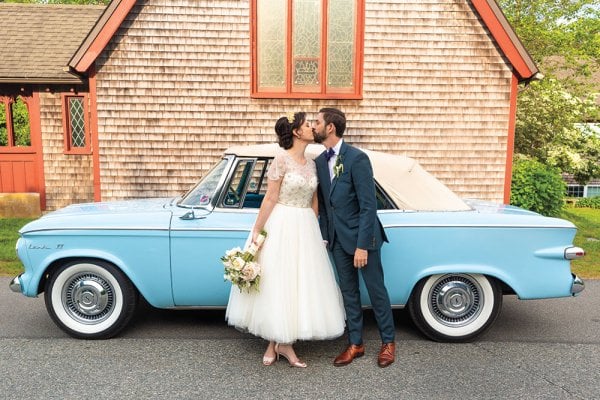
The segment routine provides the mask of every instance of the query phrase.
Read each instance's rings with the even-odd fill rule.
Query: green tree
[[[546,78],[540,81],[533,82],[528,86],[522,89],[519,95],[517,113],[515,147],[516,152],[538,160],[546,165],[559,168],[562,172],[571,173],[579,183],[584,184],[592,178],[600,175],[600,138],[585,125],[580,122],[598,119],[598,107],[591,97],[583,99],[569,94],[558,80],[550,78]]]
[[[597,90],[598,82],[594,82],[590,79],[593,73],[600,70],[600,10],[597,0],[499,0],[500,6],[518,35],[544,75],[559,76],[565,88],[578,95],[588,93],[595,85]]]
[[[596,98],[600,90],[600,82],[595,82],[593,76],[600,73],[600,9],[596,0],[499,0],[499,4],[523,43],[534,59],[545,78],[522,87],[518,95],[515,141],[515,151],[567,173],[573,174],[576,180],[583,184],[593,178],[600,176],[600,140],[597,135],[580,123],[600,121],[600,113]]]

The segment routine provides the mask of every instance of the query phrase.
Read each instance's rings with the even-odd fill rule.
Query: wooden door
[[[39,94],[35,93],[21,93],[17,94],[0,95],[0,193],[25,193],[30,192],[39,193],[41,210],[45,209],[45,191],[40,126]]]

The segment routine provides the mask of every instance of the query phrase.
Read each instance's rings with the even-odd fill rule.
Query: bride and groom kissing
[[[274,126],[281,150],[275,157],[268,170],[268,187],[251,234],[253,242],[264,229],[268,234],[257,257],[262,269],[259,292],[241,291],[232,286],[226,314],[228,324],[270,341],[262,359],[265,366],[271,365],[282,356],[294,367],[307,367],[296,354],[291,344],[298,340],[325,340],[341,336],[347,327],[348,346],[332,361],[336,367],[346,365],[365,354],[363,339],[363,314],[359,289],[359,271],[362,276],[370,298],[382,342],[378,357],[379,367],[387,367],[395,361],[395,329],[389,297],[385,287],[379,248],[387,239],[376,212],[375,184],[371,164],[366,154],[342,140],[347,125],[345,114],[336,108],[322,108],[312,125],[303,111],[279,119]],[[327,149],[314,160],[304,155],[308,143],[322,143]],[[330,255],[334,262],[338,278],[336,282]]]

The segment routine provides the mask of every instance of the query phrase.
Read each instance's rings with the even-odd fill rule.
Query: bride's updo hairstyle
[[[277,135],[278,139],[279,146],[286,150],[292,147],[293,143],[293,131],[301,127],[304,123],[306,119],[306,113],[302,112],[298,112],[291,115],[282,117],[278,119],[275,125],[275,131]]]

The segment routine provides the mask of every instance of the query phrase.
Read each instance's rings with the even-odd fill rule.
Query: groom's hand
[[[368,251],[364,249],[357,248],[355,251],[354,258],[354,267],[359,269],[364,267],[367,263],[368,259]]]

